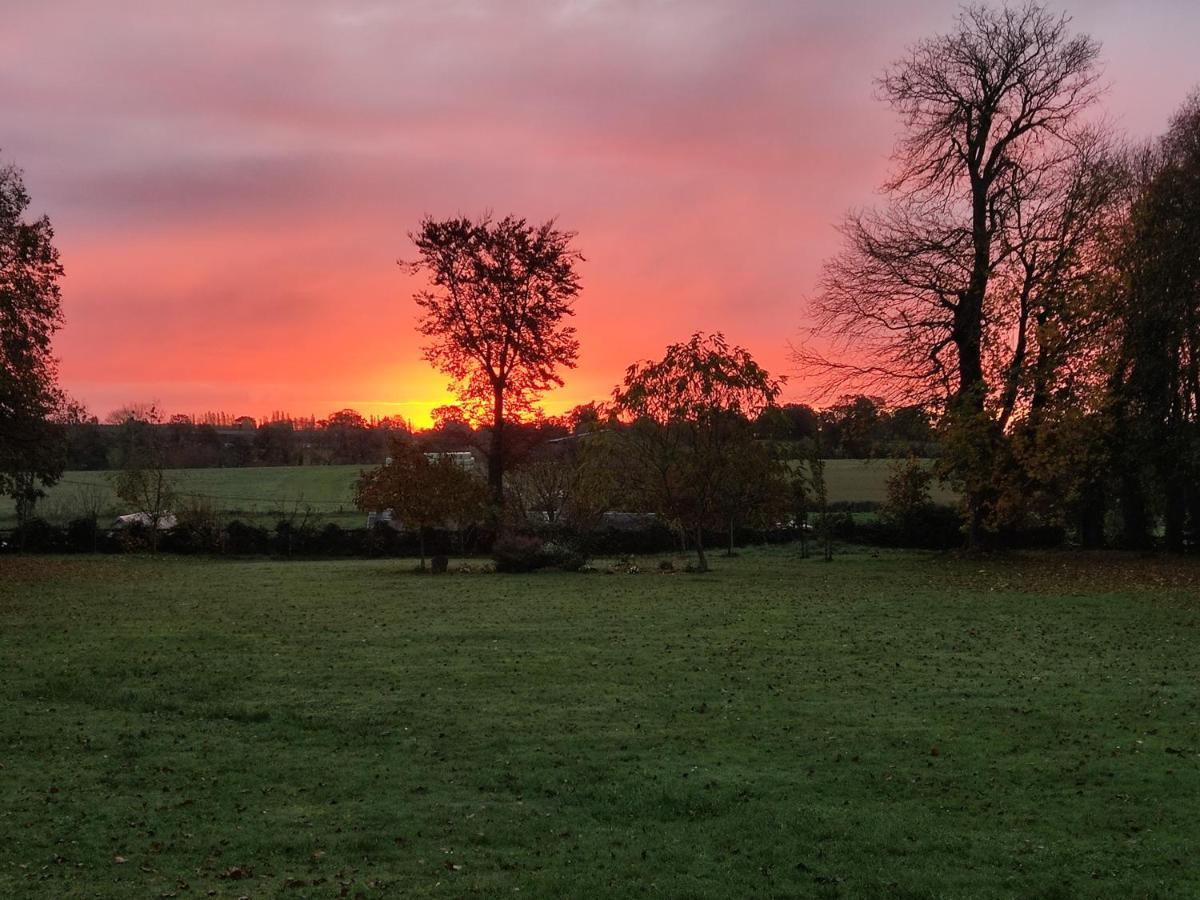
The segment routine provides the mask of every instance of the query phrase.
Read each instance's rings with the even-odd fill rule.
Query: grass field
[[[310,506],[318,521],[332,521],[347,527],[364,524],[364,516],[354,509],[352,498],[353,483],[364,466],[273,467],[176,470],[172,472],[177,488],[187,500],[202,499],[225,515],[273,526],[281,514],[291,514]],[[129,511],[113,494],[111,472],[68,472],[39,505],[38,514],[54,522],[64,522],[81,514],[83,495],[99,489],[105,518]],[[883,501],[889,462],[881,460],[829,460],[825,466],[831,501]],[[0,498],[0,530],[16,526],[15,511],[9,498]],[[950,503],[954,495],[935,485],[934,500]]]
[[[183,558],[0,558],[0,897],[523,895],[527,896],[1103,897],[1198,897],[1200,884],[1200,567],[1187,563],[1080,555],[1015,556],[986,561],[907,554],[844,555],[827,565],[782,548],[718,560],[712,575],[644,573],[412,576],[397,562],[196,561]]]

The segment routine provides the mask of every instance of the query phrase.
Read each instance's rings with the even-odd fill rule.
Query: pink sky
[[[65,388],[100,415],[125,402],[154,400],[170,411],[323,414],[344,406],[424,420],[429,407],[446,401],[445,380],[421,361],[410,281],[393,263],[411,252],[406,236],[423,214],[516,213],[537,221],[556,215],[587,256],[576,324],[583,340],[580,365],[545,405],[552,412],[608,394],[626,366],[697,330],[722,330],[776,373],[788,372],[788,341],[798,338],[822,260],[839,246],[834,227],[846,209],[873,203],[895,133],[895,119],[873,96],[872,78],[913,40],[951,27],[957,3],[934,0],[883,2],[598,2],[312,2],[285,0],[132,3],[48,2],[12,4],[0,34],[0,157],[23,167],[36,210],[52,216],[63,258],[66,325],[57,342]],[[1104,44],[1108,117],[1135,139],[1155,135],[1199,79],[1200,3],[1074,1],[1059,6]],[[794,380],[786,393],[803,398],[804,384]]]

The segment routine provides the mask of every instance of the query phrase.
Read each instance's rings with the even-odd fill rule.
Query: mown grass
[[[303,515],[307,510],[316,522],[334,522],[347,528],[365,525],[365,517],[353,507],[353,484],[364,465],[343,466],[271,467],[173,470],[171,475],[183,503],[206,502],[225,518],[235,517],[273,527],[281,515]],[[84,513],[83,497],[97,487],[101,492],[104,517],[130,511],[113,493],[111,472],[67,472],[60,484],[50,488],[38,507],[38,515],[60,524]],[[830,501],[879,503],[885,499],[889,460],[828,460],[825,467]],[[10,498],[0,497],[0,530],[16,527],[15,509]],[[932,491],[937,502],[952,502],[955,495],[937,484]]]
[[[987,562],[912,554],[844,555],[828,565],[781,548],[720,560],[714,574],[602,574],[412,576],[398,562],[253,562],[131,558],[0,558],[0,896],[42,897],[419,895],[949,897],[1192,897],[1200,894],[1200,568],[1190,564],[1101,556],[1014,556]]]

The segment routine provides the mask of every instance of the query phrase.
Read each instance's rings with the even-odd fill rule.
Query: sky
[[[836,225],[847,210],[876,203],[899,123],[874,94],[873,78],[915,40],[951,29],[958,4],[941,0],[671,0],[259,1],[0,0],[0,160],[21,166],[37,213],[51,216],[66,272],[63,286],[65,325],[56,342],[63,386],[99,416],[125,403],[154,401],[167,412],[322,415],[343,407],[427,423],[429,408],[452,401],[444,379],[422,359],[412,292],[421,285],[395,265],[413,254],[408,235],[424,215],[511,213],[578,232],[583,287],[575,319],[582,344],[579,365],[544,403],[550,414],[609,394],[628,366],[699,330],[722,331],[774,373],[790,374],[789,343],[802,340],[822,261],[839,249]],[[1106,117],[1135,140],[1154,136],[1200,78],[1200,4],[1190,0],[1074,0],[1056,5],[1103,44]],[[792,378],[784,398],[805,399],[804,381]]]

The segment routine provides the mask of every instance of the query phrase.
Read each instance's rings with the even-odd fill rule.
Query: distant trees
[[[820,410],[806,404],[788,403],[768,408],[754,422],[754,433],[761,438],[809,445],[819,443],[826,458],[897,458],[912,454],[927,456],[936,453],[937,436],[928,411],[921,404],[891,405],[884,398],[862,394],[843,395]]]
[[[440,221],[427,217],[412,236],[419,258],[405,267],[428,276],[429,286],[413,298],[424,313],[418,330],[432,341],[425,347],[425,357],[449,376],[472,418],[491,424],[488,458],[488,482],[496,507],[504,505],[505,430],[509,420],[528,411],[541,392],[563,383],[559,371],[575,365],[579,347],[574,328],[566,323],[581,287],[575,265],[583,258],[572,245],[575,234],[557,229],[552,221],[537,226],[510,215],[497,221],[486,215],[477,221],[461,216]]]
[[[140,413],[141,419],[128,419],[123,426],[127,431],[121,469],[113,476],[114,493],[137,513],[145,514],[148,539],[152,551],[157,550],[160,532],[177,498],[175,486],[167,468],[164,445],[165,431],[154,426],[161,425],[161,415],[153,405],[144,408]]]
[[[724,476],[716,488],[715,513],[726,522],[728,533],[728,557],[735,554],[737,526],[771,528],[776,527],[786,520],[791,510],[791,497],[784,463],[773,453],[770,445],[762,441],[747,439],[734,442],[728,449]]]
[[[478,478],[458,465],[452,458],[444,454],[428,455],[411,441],[400,439],[393,444],[390,460],[378,468],[361,473],[355,487],[355,504],[360,510],[380,512],[390,509],[404,527],[412,529],[418,536],[421,571],[425,569],[425,540],[427,529],[450,526],[461,528],[481,519],[486,503],[486,491]]]
[[[747,444],[753,440],[749,423],[776,400],[782,384],[758,365],[746,349],[729,345],[720,333],[708,336],[698,333],[685,342],[669,346],[662,360],[630,365],[622,384],[614,391],[613,410],[628,424],[619,431],[621,451],[618,484],[638,508],[649,510],[680,526],[693,537],[700,572],[708,569],[703,533],[705,528],[727,525],[728,501],[739,473],[736,468],[747,456]]]
[[[256,430],[253,439],[256,460],[264,465],[294,465],[297,460],[297,443],[295,426],[289,419],[264,424]]]
[[[849,216],[843,228],[848,247],[827,266],[816,307],[821,329],[843,348],[870,360],[845,364],[802,350],[801,357],[811,370],[853,375],[879,388],[926,401],[943,414],[943,427],[963,429],[962,455],[948,460],[946,472],[966,494],[970,542],[978,544],[995,499],[990,488],[1005,428],[1018,407],[1046,399],[1088,328],[1078,315],[1092,239],[1101,231],[1120,187],[1103,140],[1084,126],[1082,117],[1099,95],[1098,46],[1089,36],[1070,34],[1068,19],[1029,1],[1021,6],[965,8],[953,32],[919,42],[879,79],[880,92],[904,121],[885,209]]]
[[[30,200],[19,169],[9,165],[0,167],[0,494],[15,498],[20,521],[29,515],[44,486],[54,484],[63,472],[65,441],[60,423],[66,400],[57,385],[56,363],[51,353],[51,339],[62,323],[59,279],[64,275],[48,217],[31,220],[25,218]]]
[[[378,460],[382,457],[383,449],[373,438],[366,418],[354,409],[343,409],[332,413],[318,424],[319,429],[324,433],[325,443],[331,454],[331,462],[346,463],[361,461],[373,456]]]

